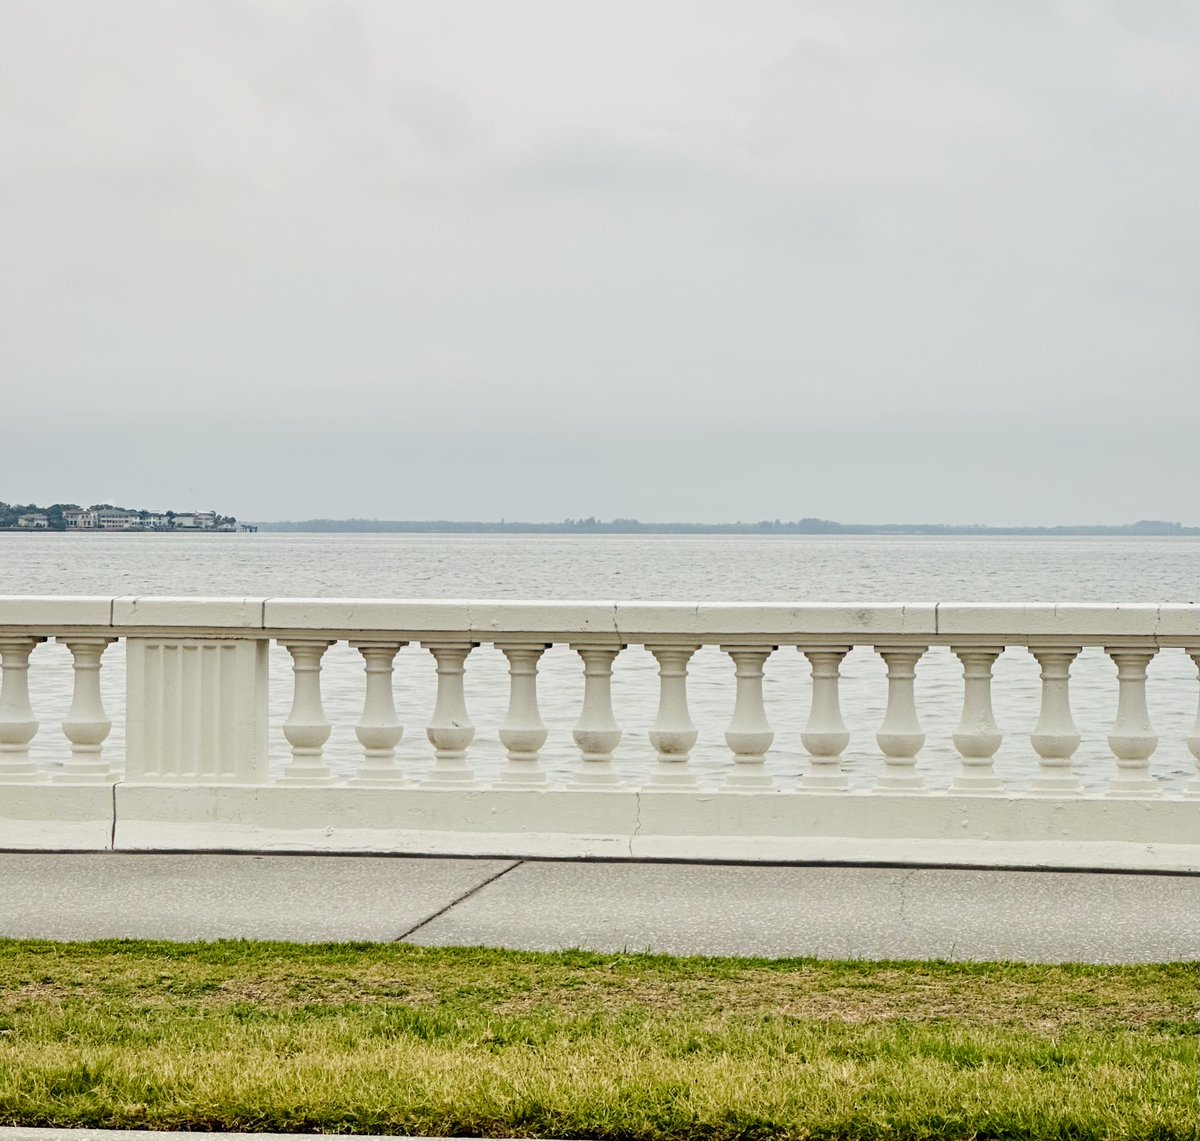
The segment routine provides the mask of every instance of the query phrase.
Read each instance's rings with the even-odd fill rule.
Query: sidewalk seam
[[[516,860],[488,878],[472,887],[437,911],[423,919],[393,939],[392,943],[400,943],[409,938],[420,929],[447,913],[460,904],[525,862],[524,860]]]

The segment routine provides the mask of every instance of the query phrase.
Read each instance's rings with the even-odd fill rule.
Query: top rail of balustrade
[[[705,644],[787,645],[822,639],[852,645],[964,643],[968,641],[1028,645],[1062,643],[1111,646],[1132,643],[1192,647],[1200,645],[1200,604],[974,603],[722,603],[718,602],[419,600],[305,598],[0,596],[0,629],[39,635],[104,634],[114,637],[165,634],[204,637],[290,637],[302,632],[318,637],[355,639],[380,634],[416,641],[448,634],[483,643],[506,639],[591,644],[670,642]]]

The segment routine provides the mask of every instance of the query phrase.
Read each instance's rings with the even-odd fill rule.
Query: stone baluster
[[[536,786],[546,783],[546,774],[539,761],[539,751],[549,734],[539,712],[536,687],[538,662],[549,644],[495,643],[508,660],[510,681],[508,709],[499,731],[499,737],[506,750],[507,764],[500,777],[503,784],[522,786]]]
[[[1003,791],[1003,785],[994,772],[993,759],[1003,740],[993,714],[991,695],[992,670],[995,662],[1003,651],[1003,646],[987,647],[950,647],[963,665],[964,699],[961,719],[952,739],[961,759],[960,772],[953,778],[952,789],[965,792],[989,794]]]
[[[321,659],[332,642],[327,640],[289,638],[281,641],[293,659],[294,686],[292,707],[283,727],[283,732],[292,749],[292,758],[285,771],[280,783],[286,785],[325,785],[333,783],[335,778],[323,759],[323,748],[331,733],[331,726],[323,710],[320,688]]]
[[[465,660],[478,643],[468,641],[422,642],[436,660],[437,691],[434,711],[426,734],[435,751],[435,766],[423,782],[425,786],[461,787],[474,783],[473,774],[466,760],[466,750],[474,738],[475,730],[466,710],[464,687]]]
[[[735,667],[736,689],[735,704],[730,724],[725,733],[725,741],[733,753],[734,766],[724,782],[727,786],[737,788],[774,787],[774,779],[765,771],[765,755],[773,742],[774,735],[766,716],[763,697],[764,663],[777,647],[724,645],[720,648],[731,657]]]
[[[657,754],[657,764],[650,778],[650,786],[687,786],[695,784],[695,776],[689,770],[688,762],[690,753],[698,738],[698,731],[690,719],[686,690],[687,665],[699,645],[646,645],[659,665],[660,691],[657,715],[648,736]]]
[[[841,716],[839,696],[840,664],[850,650],[850,646],[820,646],[811,648],[798,647],[810,663],[812,675],[812,699],[809,717],[800,738],[811,759],[810,768],[799,783],[802,789],[817,791],[836,791],[848,789],[850,781],[841,767],[841,757],[851,737]]]
[[[73,657],[73,694],[71,706],[61,726],[71,746],[71,756],[64,764],[62,771],[52,777],[55,782],[101,783],[112,779],[112,773],[102,754],[103,745],[111,730],[111,722],[103,707],[100,685],[101,658],[107,648],[116,638],[73,636],[55,639],[67,646]]]
[[[1108,736],[1108,743],[1117,763],[1117,772],[1107,791],[1107,795],[1113,797],[1141,797],[1158,795],[1158,786],[1150,772],[1150,758],[1159,743],[1150,720],[1146,698],[1147,667],[1158,650],[1151,647],[1106,648],[1106,652],[1116,665],[1118,673],[1118,708],[1115,722]]]
[[[1042,685],[1039,717],[1029,740],[1039,757],[1039,769],[1031,784],[1030,792],[1039,796],[1078,792],[1082,783],[1071,769],[1071,759],[1078,748],[1081,739],[1073,720],[1069,698],[1070,665],[1081,651],[1081,646],[1037,647],[1029,648],[1039,665]]]
[[[0,639],[0,669],[2,673],[0,684],[0,782],[30,783],[44,781],[45,777],[30,754],[30,744],[36,735],[39,724],[34,715],[29,696],[28,679],[29,660],[32,650],[46,638],[25,636],[7,636]]]
[[[616,785],[620,783],[613,766],[613,753],[623,735],[613,713],[611,685],[614,660],[624,645],[606,647],[578,644],[571,644],[583,662],[584,694],[581,715],[573,731],[573,737],[581,753],[582,764],[574,783],[584,785]]]
[[[927,646],[879,646],[875,649],[887,666],[888,694],[884,719],[876,736],[877,744],[885,758],[884,770],[875,787],[881,791],[919,792],[927,789],[924,779],[915,769],[917,758],[927,739],[917,716],[915,698],[915,672],[917,663],[927,650]]]
[[[363,749],[364,757],[361,769],[350,783],[357,786],[384,787],[408,784],[396,761],[395,750],[403,735],[403,727],[396,714],[393,692],[394,657],[407,642],[353,641],[352,645],[358,650],[364,661],[365,679],[364,705],[360,719],[355,727],[355,734]]]
[[[1200,797],[1200,703],[1198,703],[1197,713],[1195,723],[1187,740],[1188,747],[1195,761],[1196,772],[1189,781],[1187,787],[1187,795]],[[1193,648],[1188,648],[1187,653],[1200,671],[1200,646]]]

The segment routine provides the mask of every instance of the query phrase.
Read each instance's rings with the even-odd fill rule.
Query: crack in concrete
[[[642,825],[641,812],[642,805],[640,788],[634,788],[635,802],[635,818],[633,831],[629,838],[628,847],[628,853],[630,857],[634,857],[634,845],[641,832]]]
[[[398,944],[409,938],[416,932],[447,913],[526,861],[514,860],[495,874],[472,887],[448,903],[437,911],[423,919],[391,941]]]
[[[898,886],[899,902],[898,918],[903,925],[911,925],[906,912],[908,901],[908,888],[911,881],[917,874],[920,869],[911,869],[903,874]]]

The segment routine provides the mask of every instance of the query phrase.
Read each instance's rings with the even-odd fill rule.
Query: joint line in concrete
[[[452,900],[443,907],[420,921],[391,941],[394,943],[403,942],[422,928],[448,912],[523,863],[523,860],[515,860],[499,871]]]

